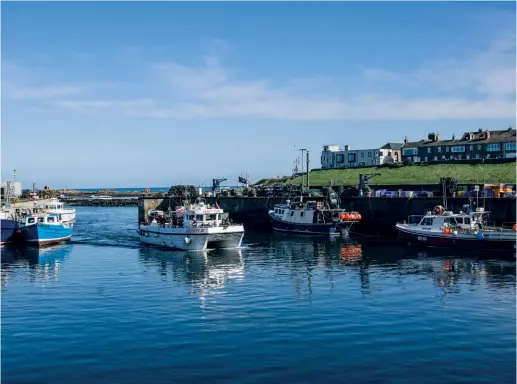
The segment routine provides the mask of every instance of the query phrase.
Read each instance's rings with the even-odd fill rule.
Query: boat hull
[[[439,247],[446,248],[469,249],[497,250],[508,251],[515,251],[516,247],[516,241],[515,236],[498,236],[498,234],[491,235],[496,236],[491,238],[489,234],[485,233],[483,239],[479,239],[474,235],[467,236],[463,235],[444,234],[436,233],[426,233],[414,231],[413,230],[396,225],[400,235],[399,239],[407,244],[428,247]]]
[[[311,224],[304,224],[288,222],[280,220],[275,217],[270,212],[269,216],[272,227],[274,231],[300,234],[313,235],[330,235],[333,228],[335,231],[335,233],[339,233],[339,229],[347,226],[351,227],[353,223],[333,223]]]
[[[73,229],[72,227],[60,225],[51,225],[38,223],[38,224],[26,226],[22,227],[23,242],[31,246],[42,247],[56,244],[67,241],[72,237]]]
[[[181,250],[200,251],[209,249],[232,248],[240,248],[244,234],[242,226],[238,229],[228,228],[220,232],[212,233],[208,231],[191,232],[187,231],[175,230],[171,228],[140,226],[140,242],[158,246]]]
[[[4,245],[13,244],[18,242],[20,238],[18,231],[19,229],[19,225],[17,221],[5,219],[1,219],[0,225],[1,229],[1,234],[0,245]]]

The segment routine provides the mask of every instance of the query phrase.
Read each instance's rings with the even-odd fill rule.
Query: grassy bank
[[[310,184],[322,186],[328,184],[332,178],[334,185],[357,185],[359,182],[359,174],[363,174],[380,173],[382,175],[372,178],[369,184],[373,185],[378,184],[435,184],[439,183],[440,177],[453,177],[458,179],[460,183],[466,183],[470,184],[479,183],[501,183],[516,184],[516,162],[510,163],[498,164],[443,164],[402,166],[399,168],[375,167],[355,169],[351,168],[347,169],[315,170],[310,172]],[[288,180],[287,183],[293,184],[300,184],[301,179],[299,177]]]

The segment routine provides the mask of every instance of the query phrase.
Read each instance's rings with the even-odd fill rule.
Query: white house
[[[387,161],[392,162],[401,162],[401,157],[400,150],[402,146],[402,143],[388,143],[379,148],[355,150],[350,149],[346,144],[342,150],[339,146],[332,145],[324,146],[321,157],[322,168],[326,169],[331,168],[366,166],[371,166],[380,165]]]

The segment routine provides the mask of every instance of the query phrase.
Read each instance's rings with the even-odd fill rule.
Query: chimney
[[[455,135],[453,133],[452,138],[452,140],[455,140]]]
[[[478,133],[481,133],[482,132],[482,128],[479,128],[478,131]]]
[[[344,151],[347,152],[349,151],[349,145],[344,145]]]
[[[439,134],[435,134],[434,138],[436,139],[433,141],[438,142],[439,140]]]
[[[404,144],[407,144],[408,142],[408,140],[407,135],[404,140]]]
[[[486,139],[489,139],[491,136],[491,132],[488,130],[486,130]]]

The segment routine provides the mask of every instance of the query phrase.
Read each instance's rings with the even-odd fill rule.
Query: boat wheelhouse
[[[410,245],[420,245],[436,247],[444,247],[477,249],[516,250],[516,225],[495,227],[489,223],[488,218],[490,213],[482,208],[472,211],[467,208],[466,212],[454,213],[440,206],[436,206],[433,210],[422,216],[414,215],[408,217],[408,222],[397,223],[396,227],[403,239]]]
[[[239,224],[233,224],[226,213],[218,206],[207,205],[201,198],[193,204],[186,203],[168,212],[153,210],[148,211],[148,218],[146,222],[139,225],[140,242],[182,250],[202,250],[222,248],[237,248],[241,246],[245,228]]]
[[[360,214],[356,212],[350,212],[344,209],[325,207],[324,203],[315,201],[299,202],[292,202],[288,199],[285,204],[278,204],[274,206],[274,209],[269,211],[269,216],[272,226],[275,231],[303,234],[320,235],[326,235],[339,234],[341,230],[346,228],[350,229],[354,223],[358,222],[361,218]]]
[[[49,202],[44,204],[40,206],[44,211],[45,213],[56,214],[60,214],[63,222],[75,222],[76,212],[75,208],[65,208],[63,202],[61,202],[56,198],[52,198]]]
[[[72,236],[74,223],[68,222],[63,222],[61,214],[34,214],[26,215],[23,222],[21,224],[21,234],[24,243],[35,246],[43,246],[55,244],[69,240]]]

